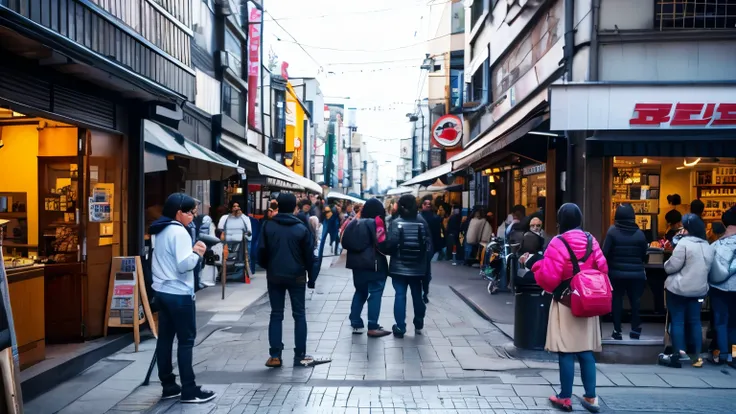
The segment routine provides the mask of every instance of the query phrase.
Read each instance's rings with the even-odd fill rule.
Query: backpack
[[[610,313],[612,309],[612,287],[608,275],[597,269],[589,269],[581,270],[579,262],[585,263],[592,253],[592,236],[587,232],[587,251],[582,259],[578,259],[568,242],[562,236],[558,236],[567,249],[573,266],[573,277],[563,281],[553,293],[555,300],[566,306],[570,307],[573,316],[582,318],[600,316]]]
[[[398,257],[403,261],[423,264],[426,262],[427,246],[427,241],[425,235],[425,231],[423,223],[419,222],[409,222],[404,221],[397,223],[399,234],[398,249]]]

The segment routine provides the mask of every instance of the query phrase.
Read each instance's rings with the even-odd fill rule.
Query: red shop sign
[[[736,103],[636,103],[633,114],[629,122],[630,126],[637,127],[736,127]]]

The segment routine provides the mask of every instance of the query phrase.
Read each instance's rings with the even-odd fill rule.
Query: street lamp
[[[420,68],[424,70],[433,71],[435,64],[434,59],[429,55],[431,54],[426,54],[425,59],[424,59]]]

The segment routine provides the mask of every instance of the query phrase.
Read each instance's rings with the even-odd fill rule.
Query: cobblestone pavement
[[[309,350],[315,357],[331,357],[334,362],[311,369],[287,366],[280,369],[267,369],[264,365],[268,355],[267,332],[269,305],[265,298],[235,318],[211,318],[207,339],[199,338],[194,357],[198,383],[219,393],[218,398],[209,404],[189,406],[174,401],[160,402],[160,385],[155,381],[110,404],[105,395],[117,392],[114,377],[58,412],[65,413],[235,413],[453,413],[460,412],[485,413],[552,412],[546,398],[557,390],[559,382],[555,362],[513,359],[504,352],[510,340],[494,326],[477,315],[444,285],[432,285],[424,335],[415,335],[411,326],[405,338],[369,338],[365,335],[353,335],[347,319],[353,290],[349,272],[344,269],[324,269],[316,291],[306,303],[309,328]],[[673,370],[654,366],[627,366],[599,365],[598,392],[606,412],[726,413],[736,411],[734,392],[726,390],[736,386],[731,369],[720,371],[714,368]],[[389,279],[384,296],[380,322],[388,328],[392,325],[393,290]],[[284,325],[285,361],[291,362],[293,354],[293,322],[287,309]],[[142,356],[149,358],[155,342],[149,340],[142,348]],[[581,395],[580,380],[576,378],[575,395]],[[124,354],[111,359],[125,359],[137,354]],[[476,370],[472,365],[473,356],[479,360]],[[409,302],[407,320],[411,321],[412,314]],[[468,354],[472,360],[468,369]]]

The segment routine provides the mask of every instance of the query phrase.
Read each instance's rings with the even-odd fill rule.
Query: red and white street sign
[[[612,84],[606,85],[578,84],[552,85],[550,106],[551,130],[618,130],[641,129],[699,129],[736,128],[736,87],[723,85],[675,85],[647,86]]]

